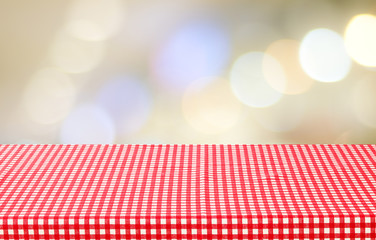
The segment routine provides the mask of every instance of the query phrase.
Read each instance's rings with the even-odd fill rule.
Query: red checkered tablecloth
[[[376,239],[376,145],[0,145],[0,239]]]

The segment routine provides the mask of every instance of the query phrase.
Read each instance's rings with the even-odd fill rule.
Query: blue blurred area
[[[167,89],[174,91],[184,91],[189,84],[200,78],[219,75],[224,69],[228,61],[230,50],[229,36],[225,31],[222,26],[213,22],[203,21],[195,21],[181,26],[173,32],[157,51],[152,63],[152,69],[156,79]]]
[[[142,81],[134,77],[128,76],[119,76],[105,82],[105,85],[101,88],[96,100],[96,104],[104,109],[111,117],[114,121],[118,134],[126,134],[126,135],[134,133],[141,129],[149,118],[152,105],[152,97],[150,92]]]

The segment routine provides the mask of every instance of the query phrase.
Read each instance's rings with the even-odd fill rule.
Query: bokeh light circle
[[[353,17],[347,26],[345,33],[345,42],[346,48],[350,56],[357,62],[362,65],[370,67],[375,67],[376,65],[376,16],[368,14],[361,14]]]
[[[207,134],[218,134],[230,129],[238,122],[242,112],[242,105],[233,94],[228,80],[216,77],[211,78],[199,79],[192,83],[187,89],[183,97],[182,108],[184,116],[187,121],[193,128],[202,133]]]
[[[76,95],[76,89],[69,76],[57,69],[52,68],[40,69],[33,77],[32,77],[25,90],[22,103],[30,118],[35,122],[42,124],[53,124],[63,119],[69,112],[74,103]]]
[[[294,95],[303,93],[307,91],[313,84],[314,80],[307,76],[303,70],[300,64],[299,59],[299,47],[300,43],[298,41],[290,39],[281,39],[276,41],[269,45],[265,53],[275,58],[280,63],[283,68],[286,79],[276,78],[267,78],[267,83],[276,90],[284,94]]]
[[[119,76],[106,82],[98,94],[96,102],[104,109],[105,109],[112,118],[116,126],[116,128],[119,134],[129,135],[137,131],[145,124],[149,117],[152,105],[152,98],[149,91],[141,80],[134,77],[126,76]]]
[[[114,35],[120,28],[124,19],[124,9],[123,1],[119,0],[75,0],[73,3],[68,13],[68,21],[65,29],[73,36],[80,39],[88,41],[99,41],[104,40]]]
[[[223,29],[216,24],[205,22],[194,23],[190,23],[180,28],[175,32],[171,36],[158,50],[152,60],[152,71],[154,76],[159,82],[163,86],[167,89],[178,93],[183,92],[190,83],[200,78],[218,75],[223,69],[228,60],[229,52],[229,40],[227,35]]]
[[[234,63],[231,69],[230,74],[231,87],[236,97],[243,103],[249,106],[261,108],[262,107],[267,107],[276,103],[282,96],[282,94],[271,87],[267,82],[266,77],[272,77],[278,77],[282,85],[284,85],[284,72],[279,62],[272,57],[261,52],[249,52],[239,57]],[[272,73],[272,76],[268,73]]]
[[[64,121],[61,127],[60,136],[60,142],[64,144],[109,144],[114,142],[115,136],[115,128],[112,120],[108,114],[103,109],[96,105],[92,104],[84,104],[76,107]]]
[[[351,60],[346,51],[342,37],[337,33],[328,29],[321,28],[310,31],[303,39],[300,47],[299,56],[303,70],[312,78],[321,82],[334,82],[344,79],[351,69]]]
[[[71,36],[64,33],[60,33],[57,37],[51,47],[51,58],[54,64],[58,67],[64,71],[68,73],[80,73],[87,72],[95,68],[99,64],[103,57],[105,49],[104,42],[89,42],[75,38]]]

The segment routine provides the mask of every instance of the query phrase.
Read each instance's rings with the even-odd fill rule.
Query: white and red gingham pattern
[[[376,145],[0,145],[0,239],[218,239],[376,239]]]

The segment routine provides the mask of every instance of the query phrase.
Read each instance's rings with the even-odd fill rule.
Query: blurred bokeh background
[[[376,136],[376,2],[372,0],[353,1],[347,0],[241,0],[237,1],[185,0],[69,0],[59,1],[37,0],[32,1],[2,0],[0,4],[0,143],[375,143]]]

